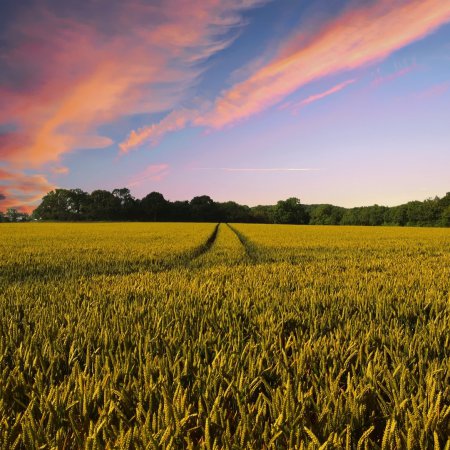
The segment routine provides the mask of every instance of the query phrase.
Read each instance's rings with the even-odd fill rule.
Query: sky
[[[2,0],[0,4],[0,211],[12,207],[30,213],[46,193],[55,188],[80,188],[86,191],[127,187],[138,199],[155,190],[170,200],[188,200],[198,195],[208,195],[217,201],[233,200],[247,205],[268,204],[294,196],[306,204],[327,203],[348,207],[378,204],[389,206],[446,194],[450,187],[450,0],[84,0]]]

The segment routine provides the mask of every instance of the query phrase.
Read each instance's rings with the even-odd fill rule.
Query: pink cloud
[[[437,84],[428,88],[421,92],[416,95],[417,98],[423,100],[432,98],[437,96],[441,96],[445,94],[446,92],[450,90],[450,81],[445,82]]]
[[[56,187],[48,181],[44,175],[37,174],[35,175],[28,175],[20,172],[16,172],[0,169],[0,201],[0,211],[5,211],[9,208],[15,208],[23,212],[31,213],[36,208],[37,204],[45,194]]]
[[[104,123],[127,114],[148,113],[169,109],[182,98],[187,88],[194,84],[202,68],[192,63],[204,60],[230,43],[230,38],[220,38],[226,30],[241,23],[240,12],[261,2],[254,0],[243,3],[232,0],[218,1],[168,0],[157,6],[141,2],[114,3],[108,15],[103,19],[62,18],[44,8],[30,12],[21,18],[14,30],[15,45],[9,51],[7,58],[13,72],[26,72],[31,65],[34,70],[27,89],[1,88],[2,97],[7,99],[0,117],[0,121],[12,121],[19,126],[20,132],[9,137],[8,149],[0,148],[1,154],[16,165],[37,167],[46,162],[57,161],[65,153],[82,148],[101,148],[113,144],[109,138],[96,134],[98,127]]]
[[[331,88],[323,92],[316,94],[310,96],[298,102],[289,102],[284,104],[280,106],[280,109],[284,109],[288,108],[294,111],[296,111],[301,107],[322,99],[328,96],[338,92],[342,90],[349,85],[354,83],[357,79],[350,79],[338,84]]]
[[[261,1],[213,0],[167,0],[158,3],[133,0],[128,2],[110,1],[106,10],[91,15],[90,9],[99,7],[90,1],[77,8],[64,7],[64,14],[44,2],[40,2],[23,9],[7,31],[7,40],[1,56],[0,93],[2,104],[0,111],[0,124],[13,124],[16,131],[0,136],[0,158],[13,170],[35,169],[49,163],[58,163],[64,154],[80,149],[103,148],[113,144],[112,140],[98,132],[100,126],[121,117],[141,113],[151,113],[171,109],[182,100],[203,69],[201,62],[230,44],[233,38],[225,37],[227,31],[244,23],[241,14],[245,9],[258,5]]]
[[[169,164],[157,164],[155,165],[150,165],[144,170],[135,175],[130,181],[127,186],[130,187],[136,187],[147,181],[160,181],[164,178],[169,174]]]
[[[219,97],[210,113],[197,120],[197,124],[214,128],[221,128],[254,115],[275,104],[301,87],[315,80],[331,75],[358,68],[382,60],[398,49],[418,39],[422,38],[450,20],[450,3],[439,0],[404,0],[393,2],[389,0],[382,0],[367,6],[362,6],[355,10],[350,10],[329,24],[305,44],[304,36],[300,33],[289,38],[280,49],[279,55],[244,81],[235,85]]]
[[[379,74],[377,76],[373,82],[371,83],[375,86],[378,86],[382,84],[390,82],[402,77],[410,73],[417,67],[415,63],[406,67],[400,69],[390,74],[383,76]]]
[[[384,59],[397,50],[429,34],[450,20],[450,3],[439,0],[381,0],[371,4],[348,10],[306,40],[302,32],[293,35],[281,45],[277,55],[268,63],[264,65],[259,58],[256,65],[247,64],[245,72],[255,68],[244,81],[237,83],[217,98],[212,108],[201,111],[173,111],[160,122],[130,133],[129,137],[121,146],[123,153],[145,142],[156,142],[167,132],[180,129],[188,125],[207,127],[211,129],[219,129],[236,123],[262,111],[280,102],[286,97],[307,84],[325,77],[360,68]],[[303,105],[313,102],[339,91],[349,85],[349,81],[304,100]],[[405,75],[404,71],[395,76]]]
[[[122,153],[128,153],[131,149],[141,145],[146,142],[157,144],[166,133],[173,132],[184,128],[196,118],[199,114],[198,112],[188,109],[182,109],[178,110],[174,110],[158,123],[132,131],[125,141],[120,144],[119,146]]]

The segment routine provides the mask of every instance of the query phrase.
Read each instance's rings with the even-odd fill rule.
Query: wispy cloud
[[[119,144],[121,153],[127,153],[132,149],[145,143],[157,144],[165,134],[179,130],[184,128],[199,116],[199,112],[195,110],[186,109],[174,110],[158,123],[132,131],[129,135],[126,140]]]
[[[401,68],[397,70],[392,73],[385,75],[377,74],[377,76],[372,83],[373,86],[379,86],[385,83],[387,83],[393,81],[406,75],[410,73],[417,68],[417,64],[412,64],[405,67]]]
[[[439,83],[426,89],[421,92],[417,93],[416,96],[419,99],[424,100],[432,98],[437,96],[441,96],[447,93],[450,89],[450,81],[446,81],[448,82]]]
[[[173,128],[177,130],[190,125],[218,129],[234,124],[279,103],[301,87],[325,77],[357,69],[384,59],[400,48],[426,36],[450,20],[450,2],[439,0],[379,0],[346,11],[336,18],[331,20],[315,34],[306,39],[303,32],[296,33],[287,39],[280,47],[277,56],[265,65],[258,61],[254,71],[243,81],[236,84],[222,93],[206,111],[174,111],[160,122],[131,133],[128,139],[121,145],[122,151],[126,151],[145,142],[154,142]],[[354,80],[350,80],[327,91],[305,99],[303,105],[316,101],[343,89]],[[174,119],[178,119],[175,126]]]
[[[197,125],[199,120],[201,123],[202,117],[211,106],[211,102],[203,101],[201,105],[194,108],[184,108],[176,109],[172,111],[160,121],[151,125],[142,127],[136,130],[132,130],[126,139],[119,144],[120,154],[126,154],[131,150],[144,144],[157,145],[166,134],[180,130],[192,125]]]
[[[323,92],[316,94],[310,96],[298,102],[288,102],[282,105],[281,105],[279,109],[290,109],[296,111],[303,106],[304,106],[324,98],[338,92],[342,90],[349,85],[354,83],[357,79],[350,79],[338,84],[331,88]]]
[[[237,168],[221,167],[217,168],[211,167],[196,167],[192,170],[206,170],[232,172],[291,172],[304,172],[319,171],[323,169],[315,168]]]
[[[208,127],[221,128],[256,114],[277,103],[287,96],[306,84],[324,77],[364,66],[386,58],[395,51],[416,40],[422,38],[450,20],[450,2],[439,0],[381,0],[348,11],[327,25],[305,45],[304,35],[300,33],[287,40],[280,49],[279,56],[257,71],[244,81],[235,85],[218,98],[212,111],[196,122]]]
[[[160,181],[166,177],[169,173],[169,164],[156,164],[154,165],[150,165],[142,171],[138,173],[131,179],[127,185],[127,187],[136,187],[142,184],[147,181]]]

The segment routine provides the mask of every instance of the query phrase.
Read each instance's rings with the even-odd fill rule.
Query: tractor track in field
[[[195,249],[193,252],[189,262],[191,262],[209,251],[214,244],[216,240],[220,224],[221,223],[217,223],[212,233],[205,242]]]
[[[211,264],[211,262],[203,259],[211,252],[214,252],[214,247],[218,245],[217,238],[218,233],[221,227],[227,227],[237,239],[244,252],[245,258],[239,262],[255,263],[257,260],[257,248],[241,233],[228,223],[224,223],[218,222],[215,227],[214,230],[206,242],[197,248],[190,256],[189,260],[185,260],[184,267],[197,268]],[[220,260],[216,260],[214,264],[229,262],[235,264],[233,257],[231,262],[227,261],[226,257],[223,253]]]
[[[241,243],[243,244],[247,254],[249,253],[247,248],[244,243],[245,238],[242,238],[232,227],[227,224],[219,222],[215,224],[214,229],[205,241],[193,249],[182,253],[168,260],[165,259],[145,262],[141,267],[132,267],[128,270],[113,267],[103,270],[96,271],[92,270],[85,274],[72,274],[64,267],[53,267],[50,273],[32,270],[28,273],[17,275],[15,274],[8,277],[10,283],[23,283],[31,280],[36,277],[42,280],[62,281],[70,279],[82,279],[87,276],[89,277],[98,276],[125,276],[140,273],[158,273],[173,270],[179,268],[193,268],[198,262],[201,257],[207,253],[210,252],[216,241],[220,225],[224,226],[227,225],[236,235]],[[202,262],[199,267],[203,264]]]
[[[257,258],[257,250],[256,246],[247,239],[247,237],[240,232],[235,228],[228,223],[225,224],[229,227],[229,228],[236,236],[244,248],[247,256],[251,262],[256,262]]]
[[[54,268],[50,274],[33,271],[20,277],[16,276],[10,276],[10,283],[22,283],[37,277],[42,280],[46,280],[61,281],[69,279],[79,279],[88,276],[125,276],[140,273],[159,273],[179,269],[191,269],[204,267],[205,263],[201,258],[211,251],[216,243],[219,230],[221,226],[227,226],[237,238],[245,251],[246,258],[248,263],[255,263],[257,260],[258,250],[256,246],[252,243],[241,233],[228,223],[219,223],[215,224],[212,231],[205,241],[193,249],[176,255],[172,258],[144,262],[141,267],[133,267],[123,270],[123,268],[113,267],[98,271],[92,270],[85,274],[79,274],[73,275],[64,268]]]

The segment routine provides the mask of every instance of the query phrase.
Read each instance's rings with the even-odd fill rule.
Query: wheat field
[[[437,229],[216,224],[132,223],[66,224],[32,223],[28,224],[1,224],[0,234],[0,446],[7,449],[450,449],[450,230]]]

